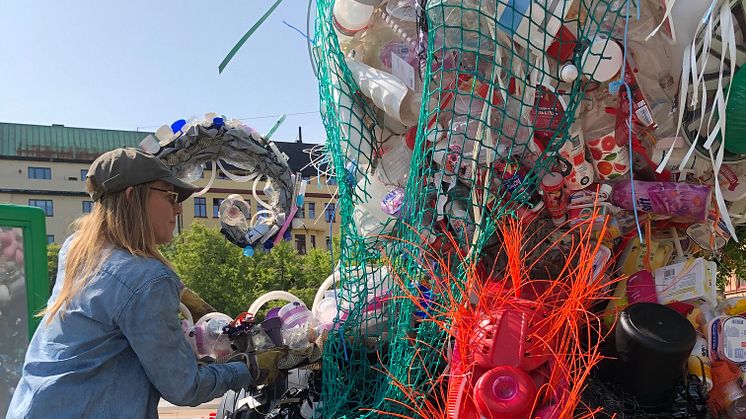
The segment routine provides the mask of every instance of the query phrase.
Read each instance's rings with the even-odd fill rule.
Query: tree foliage
[[[291,243],[281,242],[268,253],[257,252],[252,258],[244,256],[242,250],[226,240],[217,230],[209,228],[200,223],[193,223],[170,244],[161,250],[173,264],[176,271],[186,285],[221,312],[234,316],[247,309],[255,299],[267,292],[275,290],[286,290],[297,296],[310,307],[318,287],[332,271],[332,262],[330,252],[320,249],[313,249],[306,255],[299,255]]]

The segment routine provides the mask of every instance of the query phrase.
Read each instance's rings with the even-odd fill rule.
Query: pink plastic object
[[[521,370],[510,366],[500,366],[492,369],[480,377],[475,386],[474,398],[481,415],[488,418],[513,419],[524,419],[529,417],[534,405],[537,394],[537,389],[535,384],[528,374]]]
[[[654,279],[651,273],[645,269],[630,276],[627,282],[627,297],[630,304],[644,302],[658,303],[658,301]]]
[[[487,369],[499,366],[509,366],[519,368],[525,371],[530,371],[540,366],[547,360],[549,355],[547,343],[537,338],[532,338],[531,335],[542,336],[547,334],[542,332],[540,322],[544,317],[542,312],[534,303],[523,301],[509,306],[496,312],[491,316],[482,320],[475,332],[475,346],[473,351],[476,364]]]
[[[466,390],[471,388],[472,375],[468,373],[464,362],[461,358],[458,343],[455,346],[450,362],[451,370],[451,375],[449,379],[446,408],[446,419],[479,419],[480,417],[474,404],[472,398],[466,395]]]
[[[612,203],[624,209],[631,210],[635,204],[639,211],[664,215],[689,218],[698,221],[705,221],[709,212],[709,207],[711,202],[712,188],[706,185],[698,185],[683,183],[634,181],[636,202],[632,200],[631,183],[627,179],[614,184],[611,199]]]

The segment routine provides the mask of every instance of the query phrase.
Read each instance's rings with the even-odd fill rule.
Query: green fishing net
[[[341,218],[340,281],[337,294],[340,316],[327,341],[323,361],[323,390],[320,417],[379,417],[383,412],[412,417],[427,400],[410,400],[400,386],[438,398],[434,380],[447,367],[448,334],[428,318],[437,318],[439,304],[452,304],[453,295],[445,296],[432,286],[445,271],[433,261],[435,254],[450,260],[447,269],[455,278],[464,278],[466,264],[476,260],[487,267],[494,262],[495,221],[506,215],[526,216],[542,205],[538,192],[541,180],[550,170],[568,174],[572,164],[560,158],[559,149],[572,136],[576,113],[592,93],[609,87],[588,77],[604,62],[610,31],[626,19],[626,1],[596,0],[428,0],[385,1],[377,4],[368,27],[353,34],[340,29],[333,0],[317,0],[313,55],[319,79],[321,112],[327,135],[327,147],[339,184],[338,208]],[[419,303],[401,296],[420,296]]]

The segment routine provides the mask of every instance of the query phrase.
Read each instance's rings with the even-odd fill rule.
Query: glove
[[[246,361],[254,381],[254,386],[267,385],[274,383],[280,374],[278,367],[278,362],[287,355],[288,351],[286,347],[276,347],[271,349],[247,353]]]
[[[193,291],[186,287],[184,287],[181,292],[180,297],[180,301],[188,308],[192,315],[195,322],[206,314],[217,311],[216,309],[206,302],[198,295]]]

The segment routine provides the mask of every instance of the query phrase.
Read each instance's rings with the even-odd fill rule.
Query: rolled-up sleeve
[[[219,365],[198,366],[194,355],[183,334],[178,316],[179,302],[179,281],[172,277],[164,275],[149,281],[135,291],[120,313],[118,320],[118,324],[134,351],[150,381],[166,400],[176,405],[194,406],[218,398],[230,389],[236,390],[251,384],[252,379],[247,366],[242,363],[234,363]]]

